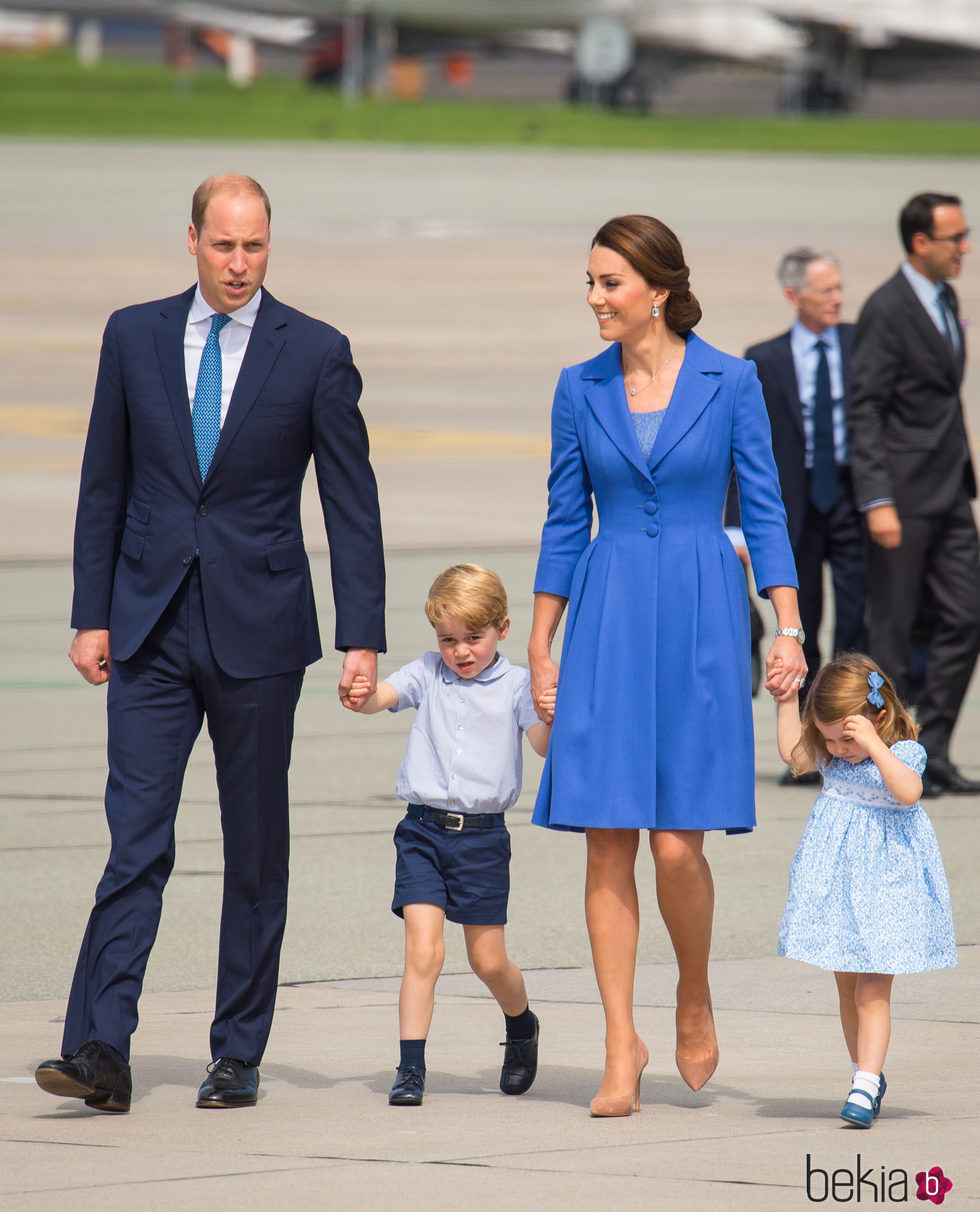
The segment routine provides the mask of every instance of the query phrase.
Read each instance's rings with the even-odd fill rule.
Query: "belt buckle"
[[[460,813],[446,812],[445,815],[444,828],[450,831],[461,832],[464,827],[464,814]],[[457,823],[453,824],[449,822],[452,817]]]

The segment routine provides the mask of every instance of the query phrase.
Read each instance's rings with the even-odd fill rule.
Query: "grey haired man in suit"
[[[916,617],[926,602],[931,616],[926,673],[917,704],[923,744],[928,755],[922,794],[980,794],[980,783],[966,778],[949,760],[950,739],[980,651],[980,544],[970,502],[976,495],[976,481],[960,392],[966,352],[957,299],[948,281],[958,276],[971,243],[960,198],[950,194],[922,193],[911,198],[900,214],[899,229],[907,257],[896,274],[870,295],[857,321],[852,359],[852,397],[849,415],[852,472],[858,506],[865,515],[869,540],[869,653],[894,680],[900,695],[909,695],[909,656]]]
[[[824,567],[829,564],[832,576],[835,619],[832,652],[865,649],[866,560],[862,520],[855,505],[850,475],[846,417],[849,402],[851,349],[854,325],[840,322],[843,293],[840,267],[833,253],[813,246],[797,246],[783,254],[775,275],[796,317],[790,330],[749,347],[744,357],[755,362],[769,415],[773,449],[799,581],[800,612],[807,632],[804,647],[808,670],[804,694],[822,662],[818,638],[824,607]],[[784,785],[821,782],[816,771],[794,778],[788,770],[781,780]],[[726,526],[738,525],[734,491],[726,508]]]

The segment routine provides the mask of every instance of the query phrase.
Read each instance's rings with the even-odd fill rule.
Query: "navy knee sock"
[[[400,1056],[399,1067],[410,1066],[425,1071],[425,1039],[414,1039],[410,1040],[402,1039],[400,1043]]]
[[[534,1035],[535,1021],[528,1005],[523,1013],[517,1016],[511,1016],[505,1015],[506,1033],[507,1039],[513,1041],[521,1041],[529,1039]]]

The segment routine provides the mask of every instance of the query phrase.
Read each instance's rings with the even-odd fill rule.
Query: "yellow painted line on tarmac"
[[[33,471],[56,470],[78,470],[81,465],[81,455],[50,456],[22,456],[0,457],[0,471]]]
[[[70,407],[33,404],[0,404],[0,433],[28,437],[74,438],[85,436],[89,414],[87,409]]]
[[[380,426],[369,429],[373,463],[384,464],[548,459],[551,440],[547,433],[455,428],[425,428]],[[0,404],[0,435],[55,439],[83,439],[87,429],[88,411],[82,408],[28,404]],[[76,454],[49,455],[33,454],[0,456],[0,470],[60,470],[76,468],[80,465],[81,448]],[[980,452],[980,436],[971,439],[972,450]]]
[[[419,429],[404,427],[379,427],[370,429],[372,463],[460,462],[547,458],[550,450],[550,440],[546,435],[508,431],[453,429]]]
[[[545,433],[455,428],[422,428],[391,426],[379,426],[370,429],[372,461],[387,464],[460,461],[527,460],[548,458],[551,442]],[[79,440],[84,438],[88,421],[88,410],[59,406],[19,404],[0,404],[0,435],[27,438]],[[78,453],[57,455],[32,454],[0,456],[0,470],[56,470],[78,467],[81,455],[80,447]]]

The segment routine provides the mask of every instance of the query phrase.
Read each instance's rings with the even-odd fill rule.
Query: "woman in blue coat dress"
[[[767,659],[767,687],[777,701],[795,691],[805,674],[796,580],[762,394],[753,364],[719,352],[691,332],[701,315],[678,238],[655,218],[633,215],[610,220],[595,234],[588,263],[588,300],[608,349],[590,361],[562,371],[554,399],[549,502],[536,576],[534,617],[528,651],[535,699],[557,684],[554,726],[534,814],[536,824],[586,831],[586,917],[606,1026],[605,1077],[590,1110],[595,1115],[627,1115],[639,1106],[640,1077],[649,1055],[633,1023],[633,987],[640,916],[634,871],[641,829],[649,829],[660,909],[678,960],[676,1063],[686,1082],[697,1090],[710,1078],[718,1059],[707,972],[713,910],[712,874],[702,853],[704,830],[749,831],[755,824],[749,613],[742,567],[721,523],[732,468],[737,474],[743,525],[758,586],[776,610],[777,634]],[[552,640],[568,605],[560,670],[551,657]],[[593,497],[601,526],[592,538]]]

